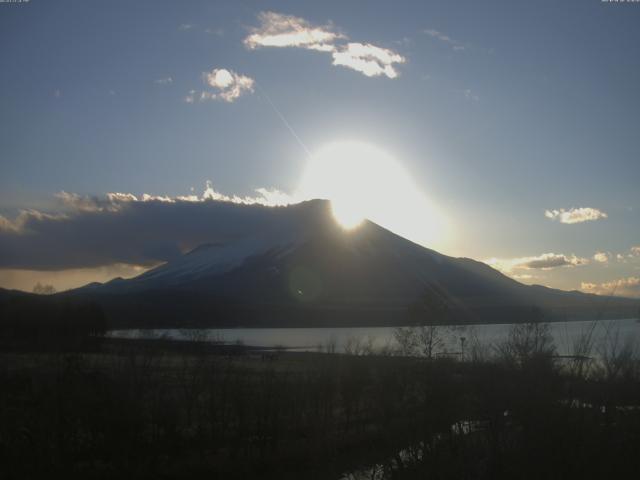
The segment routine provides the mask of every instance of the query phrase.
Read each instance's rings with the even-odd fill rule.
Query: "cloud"
[[[252,50],[262,47],[292,47],[327,53],[332,55],[332,65],[346,67],[359,72],[369,77],[384,76],[394,79],[399,75],[393,65],[403,63],[407,60],[392,50],[367,43],[351,42],[344,44],[348,37],[335,29],[331,23],[321,26],[315,26],[303,18],[271,12],[263,12],[258,15],[260,26],[251,28],[250,33],[244,40],[245,46]]]
[[[448,43],[456,43],[448,36],[434,29],[425,29],[424,32],[426,34],[441,41]]]
[[[20,217],[23,216],[23,212],[13,221],[11,221],[1,215],[0,216],[0,232],[14,232],[12,231],[18,232],[21,228],[19,221]]]
[[[224,69],[215,69],[206,75],[207,82],[210,86],[219,90],[217,97],[222,99],[228,102],[232,102],[244,93],[253,93],[254,89],[254,80],[247,76],[238,74],[232,71]]]
[[[224,36],[224,29],[220,28],[208,28],[204,30],[206,34],[214,35],[220,37]]]
[[[209,181],[202,195],[175,196],[135,195],[128,193],[111,193],[103,197],[91,197],[61,192],[58,197],[64,210],[53,215],[32,210],[21,212],[13,221],[0,216],[0,271],[15,270],[30,270],[51,271],[98,267],[120,264],[148,267],[169,260],[204,243],[233,241],[248,235],[258,238],[266,231],[277,231],[282,228],[292,228],[297,224],[293,217],[284,213],[282,208],[268,208],[294,202],[285,193],[272,189],[258,189],[255,196],[227,195],[217,192]]]
[[[200,201],[213,200],[238,204],[251,205],[259,205],[272,207],[277,206],[284,206],[297,202],[291,196],[277,189],[258,188],[254,191],[259,194],[253,197],[249,196],[240,197],[236,195],[230,196],[220,193],[214,190],[211,181],[208,180]],[[193,201],[194,195],[187,197],[176,197],[177,200],[188,200]]]
[[[568,256],[561,254],[547,253],[538,257],[534,257],[522,264],[523,268],[532,269],[548,269],[566,266],[575,266],[587,264],[588,260],[574,255]]]
[[[333,65],[344,66],[360,72],[369,77],[384,75],[391,79],[395,78],[399,75],[393,66],[396,63],[405,63],[405,58],[391,50],[375,46],[371,44],[353,43],[349,43],[346,47],[333,52]]]
[[[81,196],[77,194],[64,191],[60,191],[54,195],[63,205],[75,210],[82,211],[94,211],[100,209],[96,204],[96,200],[90,197],[86,196]]]
[[[562,209],[546,210],[544,216],[554,221],[558,221],[565,224],[572,224],[603,219],[608,217],[607,213],[595,208],[586,207],[572,208],[568,210]]]
[[[593,257],[593,258],[596,262],[603,263],[608,263],[609,259],[611,255],[607,252],[596,252]]]
[[[90,196],[84,196],[63,191],[54,195],[68,210],[79,212],[114,211],[121,209],[126,204],[132,202],[163,202],[167,203],[186,202],[203,202],[209,200],[247,205],[278,206],[284,206],[297,202],[293,197],[277,189],[259,188],[255,190],[258,195],[250,196],[226,195],[215,190],[211,181],[207,179],[203,193],[199,196],[194,194],[178,196],[152,195],[145,193],[141,196],[137,196],[131,193],[113,192],[107,193],[104,197]],[[0,230],[14,224],[0,215]],[[29,215],[48,215],[36,211],[30,210]],[[2,221],[7,222],[3,225]]]
[[[187,103],[192,104],[196,101],[197,92],[193,89],[189,91],[189,93],[185,96],[184,101]]]
[[[512,275],[512,277],[518,280],[530,280],[534,278],[534,276],[529,274],[516,274]]]
[[[191,90],[185,98],[185,102],[194,104],[196,100],[202,101],[213,100],[222,100],[230,103],[247,93],[253,93],[255,82],[252,78],[237,73],[232,70],[221,68],[217,68],[209,72],[203,72],[203,80],[205,84],[214,89],[213,91],[203,90],[198,94],[195,90]]]
[[[464,95],[466,99],[476,102],[480,100],[479,96],[474,93],[469,89],[465,89],[463,92]]]
[[[581,290],[588,293],[592,293],[602,295],[613,295],[618,296],[640,298],[640,277],[629,277],[597,284],[590,282],[581,282]]]
[[[238,74],[232,71],[225,69],[215,69],[205,75],[206,81],[210,86],[219,91],[217,96],[228,102],[232,102],[244,93],[252,93],[254,90],[254,80],[247,76]]]
[[[178,30],[181,31],[187,31],[191,30],[196,26],[192,24],[182,23],[184,24],[179,25]]]
[[[607,263],[615,259],[616,262],[623,263],[634,263],[640,259],[640,246],[632,246],[627,250],[623,252],[611,253],[613,252],[596,252],[593,257],[595,261],[602,263]]]
[[[444,43],[449,44],[454,51],[461,51],[465,50],[465,46],[459,42],[453,39],[449,36],[437,30],[433,29],[426,29],[422,31],[429,36],[438,40]]]
[[[346,37],[342,34],[335,31],[331,24],[324,26],[313,26],[306,19],[267,11],[259,13],[258,18],[261,26],[250,28],[250,34],[242,41],[248,49],[255,49],[261,47],[295,47],[321,51],[333,51],[335,41]]]
[[[621,253],[616,254],[616,259],[620,261],[625,263],[629,262],[633,262],[640,258],[640,245],[636,246],[632,246],[628,251]]]
[[[570,255],[551,253],[545,253],[538,256],[534,256],[505,259],[492,258],[485,260],[485,263],[505,273],[511,273],[515,270],[527,270],[538,269],[547,270],[560,267],[574,267],[589,264],[589,259],[578,257],[574,254]]]
[[[123,264],[110,265],[92,268],[85,268],[67,269],[59,271],[48,271],[17,269],[0,269],[0,288],[17,289],[25,291],[32,291],[37,283],[52,285],[58,291],[62,291],[83,286],[91,282],[105,282],[117,277],[130,278],[139,275],[151,266],[146,266]]]
[[[154,80],[155,85],[156,84],[165,86],[170,85],[174,82],[173,81],[172,77],[168,76],[169,77],[164,77]]]

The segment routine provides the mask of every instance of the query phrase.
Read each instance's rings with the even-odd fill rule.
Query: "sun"
[[[431,245],[442,239],[445,228],[444,219],[415,184],[409,174],[395,158],[379,148],[367,143],[351,141],[329,143],[311,157],[299,184],[298,197],[303,199],[322,198],[330,200],[334,216],[337,222],[346,229],[354,229],[367,219],[419,243]]]

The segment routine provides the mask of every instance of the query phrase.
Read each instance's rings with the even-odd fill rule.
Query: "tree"
[[[549,323],[539,322],[528,322],[524,323],[513,324],[509,331],[508,338],[497,347],[499,353],[508,363],[519,365],[523,365],[532,360],[543,359],[550,360],[554,354],[556,350]]]
[[[398,328],[393,334],[399,346],[401,355],[413,355],[418,354],[430,359],[446,344],[440,326],[448,321],[451,301],[446,291],[436,284],[430,284],[417,302],[410,306],[410,316],[417,326],[405,328]]]

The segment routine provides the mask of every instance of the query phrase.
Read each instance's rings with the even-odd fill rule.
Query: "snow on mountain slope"
[[[221,229],[226,234],[210,243],[200,245],[181,256],[129,280],[108,283],[101,287],[113,290],[136,290],[168,287],[181,285],[207,277],[223,274],[241,266],[247,259],[267,254],[283,254],[317,235],[337,230],[335,223],[330,217],[330,209],[327,201],[316,200],[286,207],[271,208],[262,207],[258,210],[251,210],[249,219],[239,218],[237,227],[227,224]],[[244,213],[240,208],[237,213],[242,217]]]
[[[277,235],[258,238],[244,238],[235,242],[226,244],[209,244],[203,245],[175,260],[150,271],[136,278],[135,281],[139,284],[145,283],[149,286],[155,284],[165,286],[180,284],[189,281],[193,281],[206,276],[222,274],[240,266],[247,258],[264,254],[275,249],[285,249],[294,245],[299,239],[296,235]]]

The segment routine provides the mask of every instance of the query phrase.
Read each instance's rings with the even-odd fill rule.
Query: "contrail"
[[[311,157],[311,153],[304,143],[289,123],[284,116],[279,110],[271,99],[267,94],[263,88],[256,82],[255,84],[269,104],[273,109],[296,140],[308,156]]]

